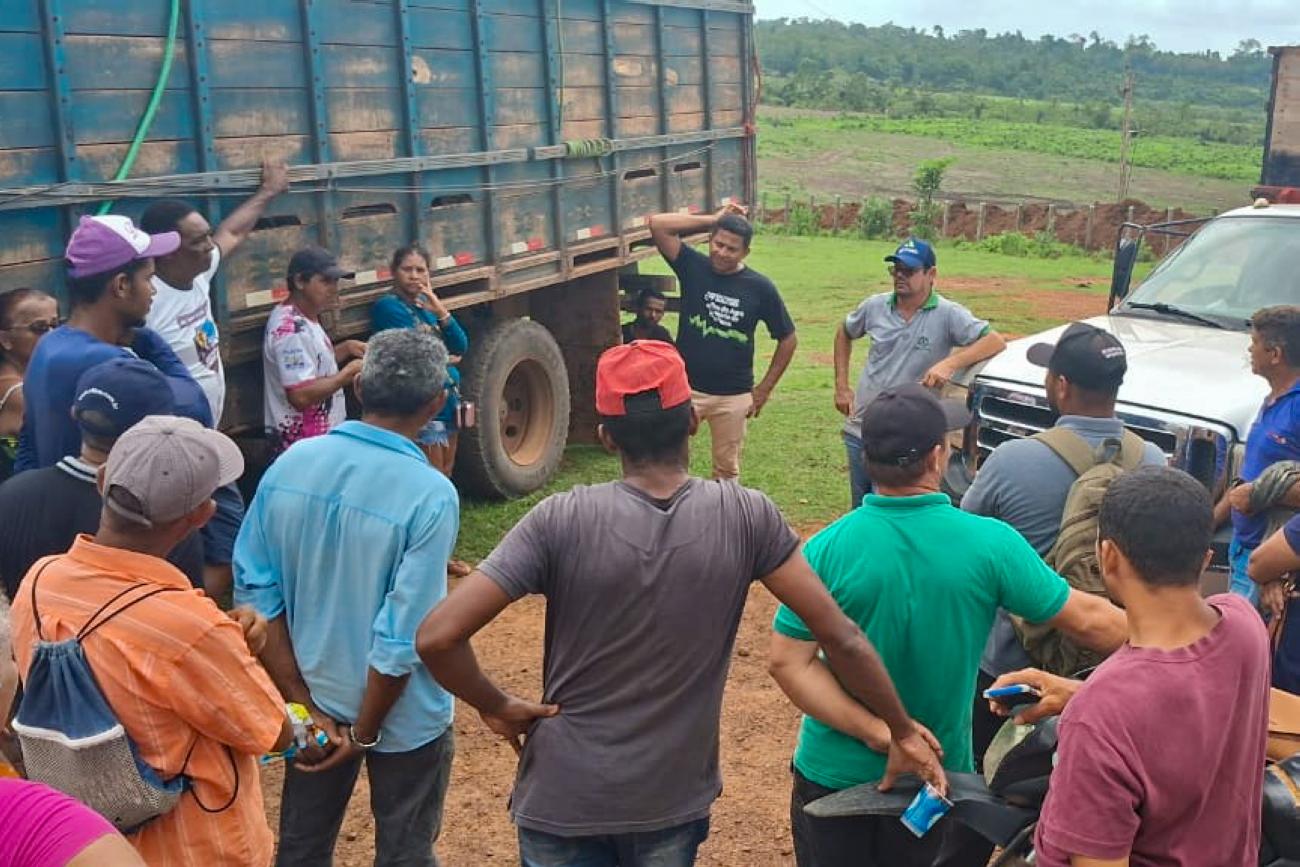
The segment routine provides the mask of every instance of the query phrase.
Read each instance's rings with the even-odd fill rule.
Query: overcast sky
[[[925,28],[938,24],[950,33],[963,29],[983,28],[992,33],[1018,30],[1031,39],[1047,33],[1058,36],[1095,31],[1121,45],[1130,34],[1148,34],[1160,49],[1183,51],[1218,50],[1227,54],[1243,39],[1255,38],[1265,45],[1300,44],[1300,0],[1093,0],[1077,3],[982,0],[754,0],[759,18],[799,17],[826,18],[877,25],[892,21],[899,26]]]

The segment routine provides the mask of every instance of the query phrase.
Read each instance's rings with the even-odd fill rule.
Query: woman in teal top
[[[392,258],[393,292],[377,301],[371,311],[373,333],[396,328],[415,328],[435,333],[446,345],[450,358],[447,387],[448,399],[442,411],[421,433],[418,441],[431,463],[450,478],[454,464],[458,437],[459,382],[460,376],[456,365],[469,347],[465,331],[430,287],[429,254],[420,246],[413,244],[397,249]]]
[[[397,249],[389,264],[393,277],[393,292],[375,302],[371,309],[372,333],[395,328],[416,328],[432,332],[444,342],[449,354],[447,390],[448,398],[442,410],[420,433],[417,442],[431,464],[450,479],[454,465],[458,440],[459,385],[460,375],[456,366],[468,348],[468,339],[464,330],[430,286],[430,257],[427,251],[416,243]],[[470,568],[463,560],[453,559],[448,563],[448,576],[459,577],[469,574]]]

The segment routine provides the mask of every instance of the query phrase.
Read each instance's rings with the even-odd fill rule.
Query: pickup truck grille
[[[1200,481],[1217,497],[1226,482],[1231,436],[1226,430],[1196,420],[1180,418],[1145,410],[1128,411],[1122,404],[1117,413],[1130,430],[1160,448],[1172,465],[1188,472]],[[975,444],[980,462],[1000,443],[1037,434],[1053,425],[1054,417],[1040,389],[1012,389],[976,382],[970,402],[975,414],[974,426]]]

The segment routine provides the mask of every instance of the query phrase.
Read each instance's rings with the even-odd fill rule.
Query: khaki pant
[[[707,423],[710,428],[712,449],[712,474],[714,479],[729,480],[738,478],[740,471],[740,458],[747,427],[747,415],[753,403],[751,394],[719,396],[692,391],[692,402],[701,422]]]

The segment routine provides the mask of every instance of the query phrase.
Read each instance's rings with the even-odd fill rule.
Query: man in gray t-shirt
[[[1067,495],[1076,478],[1070,466],[1044,442],[1027,437],[1004,442],[987,456],[960,504],[964,511],[1002,520],[1017,530],[1043,557],[1051,550],[1059,533]],[[1047,366],[1045,385],[1048,403],[1059,416],[1055,426],[1076,433],[1094,448],[1123,436],[1124,424],[1114,415],[1117,394],[1127,368],[1123,345],[1107,332],[1083,323],[1071,324],[1054,347],[1039,343],[1030,350],[1030,361]],[[981,674],[975,698],[975,752],[977,764],[1002,721],[991,713],[981,693],[997,676],[1036,665],[1023,648],[1007,612],[999,609],[981,660]],[[1166,465],[1167,459],[1159,447],[1147,441],[1143,449],[1142,465]]]
[[[945,785],[931,736],[916,727],[905,712],[879,658],[861,631],[842,613],[803,558],[798,540],[767,496],[733,483],[689,477],[687,441],[698,425],[683,361],[670,345],[655,341],[639,341],[609,349],[598,363],[596,392],[602,442],[622,458],[623,479],[549,496],[514,527],[493,553],[428,616],[417,637],[417,650],[438,682],[479,710],[486,723],[522,751],[510,812],[519,829],[521,861],[531,867],[575,864],[690,864],[707,833],[711,804],[721,792],[718,752],[720,707],[734,639],[750,585],[758,579],[809,624],[838,679],[855,697],[888,719],[893,741],[886,778],[905,766]],[[532,592],[547,597],[542,705],[503,694],[478,668],[468,639],[511,602]]]
[[[887,257],[895,291],[868,297],[850,314],[836,332],[834,350],[836,408],[847,417],[842,431],[849,463],[852,508],[856,508],[870,489],[863,462],[860,434],[863,411],[881,391],[908,383],[920,383],[932,389],[942,389],[956,372],[999,353],[1005,346],[1005,340],[963,306],[939,295],[933,288],[937,274],[935,251],[928,242],[911,237]],[[854,390],[849,389],[848,378],[853,341],[868,335],[871,341],[867,359]]]

